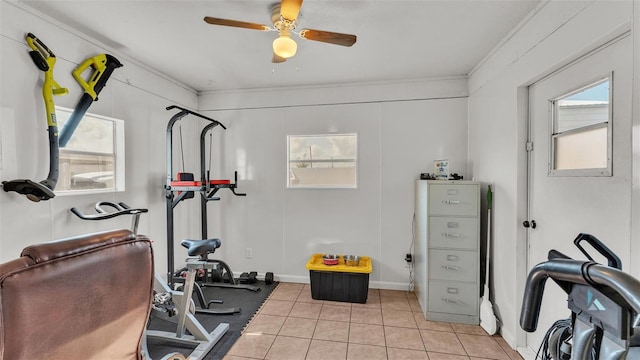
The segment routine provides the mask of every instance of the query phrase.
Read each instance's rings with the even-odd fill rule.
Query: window
[[[124,121],[86,113],[80,122],[66,146],[60,149],[59,165],[60,171],[58,182],[55,191],[59,193],[69,193],[107,191],[124,191]],[[59,132],[71,115],[72,110],[56,106],[56,115]]]
[[[291,135],[287,137],[288,153],[288,176],[287,188],[357,188],[357,134],[330,134],[328,135]]]
[[[553,112],[551,142],[551,165],[550,174],[556,176],[612,176],[611,160],[612,148],[612,127],[610,102],[611,92],[611,76],[610,76],[589,85],[573,91],[556,99],[551,100]]]

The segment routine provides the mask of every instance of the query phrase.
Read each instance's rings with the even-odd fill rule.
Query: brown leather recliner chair
[[[153,293],[154,269],[152,247],[148,238],[134,235],[130,230],[116,230],[71,238],[27,247],[23,250],[20,258],[0,265],[0,360],[39,359],[62,359],[66,360],[85,359],[143,359],[141,345],[149,315]]]

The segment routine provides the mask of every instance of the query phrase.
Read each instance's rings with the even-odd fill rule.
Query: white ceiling
[[[267,88],[286,86],[303,86],[374,81],[386,81],[467,75],[537,4],[540,0],[415,0],[411,1],[389,0],[304,0],[298,22],[298,29],[307,28],[354,34],[358,36],[356,45],[345,47],[295,38],[298,45],[298,55],[281,64],[273,64],[271,44],[277,33],[209,25],[202,20],[208,16],[266,24],[270,24],[270,10],[275,0],[183,0],[179,1],[143,0],[54,0],[39,1],[17,0],[107,45],[115,56],[121,55],[138,61],[198,91]]]

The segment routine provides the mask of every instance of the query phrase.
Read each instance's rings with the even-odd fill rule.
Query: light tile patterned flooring
[[[309,285],[290,283],[280,283],[245,329],[242,335],[225,356],[224,360],[261,359],[286,360],[317,360],[321,359],[334,360],[416,359],[425,360],[516,360],[523,359],[498,335],[490,336],[479,326],[427,321],[421,311],[414,293],[402,291],[369,289],[367,302],[363,304],[316,300],[312,299]]]

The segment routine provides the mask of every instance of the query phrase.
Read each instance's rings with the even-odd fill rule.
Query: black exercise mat
[[[251,285],[259,287],[262,291],[254,292],[249,290],[212,287],[202,287],[206,302],[214,299],[222,300],[224,304],[212,304],[211,309],[222,308],[239,307],[242,312],[231,315],[220,315],[196,314],[196,317],[208,331],[212,331],[222,322],[229,324],[229,329],[210,352],[203,358],[207,360],[219,360],[223,358],[231,347],[240,336],[242,331],[266,299],[277,286],[278,282],[267,285],[263,280]],[[188,356],[192,349],[187,347],[179,347],[180,344],[162,343],[155,341],[148,343],[148,351],[152,359],[159,359],[169,353],[178,352]],[[149,324],[149,329],[175,332],[176,324],[152,317]],[[194,296],[194,300],[198,303]]]

